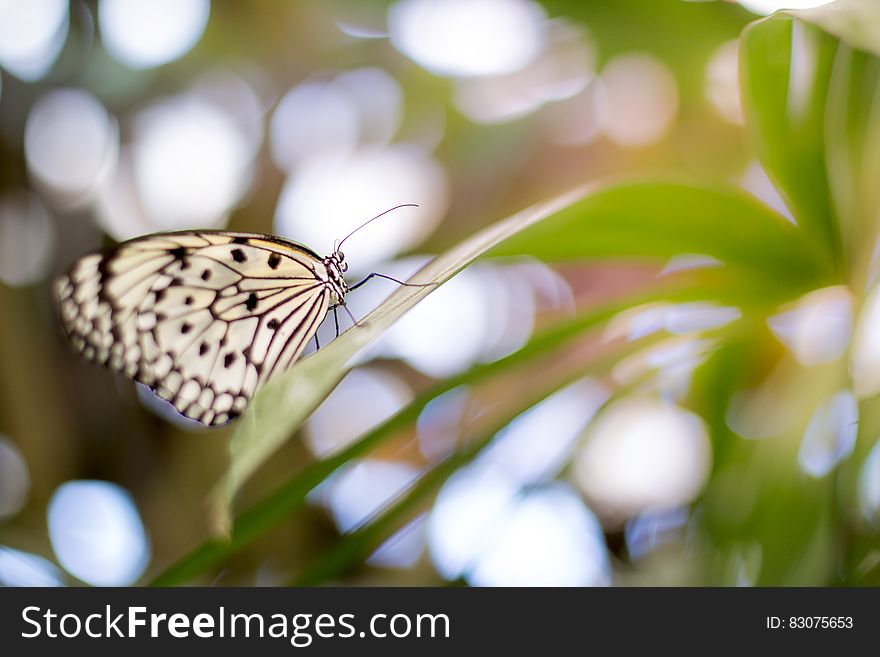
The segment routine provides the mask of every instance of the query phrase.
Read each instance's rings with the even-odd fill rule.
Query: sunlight
[[[469,582],[476,586],[605,586],[611,583],[610,569],[603,535],[599,523],[583,504],[575,491],[564,484],[554,484],[525,495],[496,530],[490,545],[476,562],[468,577]]]
[[[18,446],[0,433],[0,519],[10,517],[18,513],[25,505],[29,497],[31,486],[30,476],[27,464]]]
[[[871,450],[862,467],[858,483],[858,495],[862,513],[867,520],[875,524],[880,517],[880,441],[877,441]]]
[[[31,284],[44,278],[47,274],[56,243],[56,228],[48,211],[36,195],[20,191],[7,193],[0,197],[0,281],[8,285],[17,287]]]
[[[69,26],[69,3],[65,0],[0,0],[0,66],[24,81],[33,82],[39,80],[50,70],[58,56],[67,38]]]
[[[100,0],[98,16],[103,41],[109,53],[121,62],[132,68],[148,68],[158,66],[179,58],[193,48],[201,37],[207,24],[210,11],[210,0],[152,0],[146,3],[135,0]]]
[[[62,572],[48,560],[36,555],[0,545],[0,586],[15,587],[58,587],[64,585]]]
[[[583,446],[574,459],[574,474],[578,485],[599,515],[617,519],[629,517],[645,511],[675,507],[690,502],[701,490],[708,476],[711,459],[711,449],[705,425],[699,417],[677,406],[647,397],[630,397],[613,403],[603,411],[587,430]]]
[[[90,200],[103,180],[111,175],[116,163],[119,145],[118,128],[115,121],[96,98],[87,92],[76,89],[55,89],[40,99],[29,114],[25,134],[25,154],[30,171],[39,179],[53,196],[69,206],[79,206]]]
[[[226,214],[244,194],[251,179],[252,149],[247,137],[237,126],[235,120],[220,108],[199,98],[184,96],[161,102],[141,112],[136,119],[133,154],[134,180],[147,215],[157,228],[168,230],[176,228],[221,226],[226,220]]]
[[[808,293],[795,302],[785,307],[782,312],[768,318],[767,322],[773,333],[794,355],[801,364],[808,366],[837,361],[843,356],[850,342],[853,322],[852,296],[847,286],[833,286]]]
[[[66,482],[56,489],[49,504],[47,523],[52,546],[61,565],[78,579],[95,586],[125,586],[133,584],[145,570],[150,558],[149,543],[134,501],[129,493],[117,485],[105,481],[79,480]]]
[[[768,15],[778,10],[787,9],[806,9],[823,6],[829,4],[835,0],[737,0],[740,5],[753,12],[759,14]]]
[[[328,253],[334,243],[371,217],[402,203],[417,202],[420,207],[401,209],[355,234],[344,246],[352,269],[366,273],[378,262],[416,245],[438,225],[445,213],[447,202],[447,184],[444,170],[431,155],[416,145],[397,144],[384,148],[364,148],[346,157],[312,157],[288,179],[278,200],[274,222],[277,233],[305,244],[323,253]]]
[[[315,456],[324,458],[346,446],[351,442],[396,413],[412,400],[413,394],[405,382],[395,375],[377,368],[357,368],[348,373],[334,390],[314,412],[308,420],[308,445]]]
[[[530,62],[543,49],[545,21],[544,10],[537,4],[528,0],[401,0],[390,7],[388,19],[390,37],[393,45],[426,69],[438,75],[463,76],[504,74],[518,70]]]
[[[678,87],[675,79],[666,66],[652,55],[632,53],[615,57],[602,68],[598,97],[600,122],[604,135],[621,146],[630,147],[644,146],[661,140],[669,130],[678,112]]]
[[[744,125],[744,120],[739,89],[739,83],[738,42],[734,40],[726,43],[716,50],[707,65],[705,87],[705,94],[720,116],[730,123]]]
[[[804,471],[815,477],[821,477],[827,474],[839,463],[846,459],[853,451],[857,437],[859,416],[858,405],[851,392],[843,390],[823,401],[817,406],[804,434],[798,455],[799,464]]]
[[[497,470],[519,484],[524,486],[536,484],[554,478],[569,461],[576,442],[593,416],[611,395],[603,385],[586,378],[559,391],[515,419],[494,437],[490,445],[477,459],[477,463]]]

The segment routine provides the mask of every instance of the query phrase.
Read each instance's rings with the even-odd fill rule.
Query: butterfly
[[[340,248],[346,239],[372,221],[401,206],[396,206],[362,224],[334,246],[332,254],[322,257],[308,247],[283,238],[260,234],[207,230],[158,233],[127,240],[108,252],[85,255],[54,281],[54,292],[63,328],[73,345],[86,359],[108,367],[150,387],[185,416],[211,427],[225,424],[242,414],[259,387],[298,359],[330,310],[345,305],[345,295],[376,276],[404,283],[375,272],[352,287],[343,278],[349,267]]]

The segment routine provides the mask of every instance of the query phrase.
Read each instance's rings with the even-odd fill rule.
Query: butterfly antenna
[[[401,204],[393,207],[373,217],[353,230],[341,240],[338,241],[334,249],[334,253],[340,249],[343,243],[355,233],[377,219],[397,209],[405,207],[420,207],[416,204],[406,203],[408,204]]]

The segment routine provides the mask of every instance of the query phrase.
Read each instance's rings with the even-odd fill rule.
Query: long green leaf
[[[825,108],[831,69],[839,42],[819,29],[781,14],[749,25],[740,38],[741,96],[752,141],[763,167],[774,182],[802,230],[824,254],[842,276],[847,266],[842,249],[838,223],[829,186],[824,137]]]
[[[710,188],[676,183],[654,182],[631,182],[608,186],[572,204],[545,221],[530,227],[493,249],[492,255],[512,255],[529,254],[553,262],[591,258],[647,258],[662,259],[681,254],[700,254],[715,257],[741,276],[787,294],[810,289],[832,278],[828,261],[821,250],[804,238],[803,232],[754,198],[733,187]]]
[[[830,89],[826,111],[825,140],[830,182],[846,246],[853,262],[855,288],[862,287],[868,278],[880,214],[880,187],[876,182],[880,177],[880,58],[842,44],[838,50],[831,76]]]

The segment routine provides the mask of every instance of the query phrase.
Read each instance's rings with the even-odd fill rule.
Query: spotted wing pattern
[[[275,373],[284,370],[299,357],[325,317],[331,302],[338,302],[327,280],[327,271],[319,255],[291,242],[260,235],[219,232],[185,232],[152,235],[123,243],[108,253],[84,256],[54,283],[64,328],[75,348],[90,360],[109,367],[151,387],[161,397],[171,402],[181,414],[208,425],[223,425],[243,412],[258,387]]]

